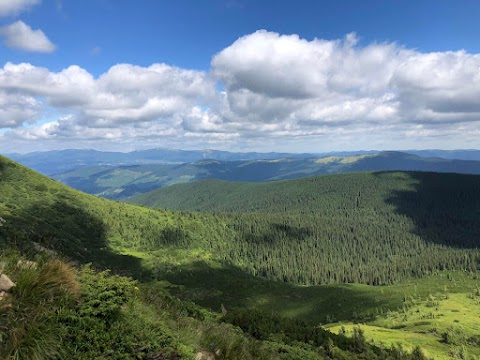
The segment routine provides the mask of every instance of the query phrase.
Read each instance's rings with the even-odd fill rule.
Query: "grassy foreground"
[[[418,346],[409,352],[396,345],[380,347],[367,342],[363,330],[355,328],[353,336],[349,338],[342,334],[336,335],[322,328],[306,322],[252,309],[233,309],[228,311],[223,306],[221,313],[213,312],[187,301],[180,300],[169,293],[170,284],[157,281],[141,284],[128,277],[113,275],[108,271],[99,272],[92,269],[89,265],[77,268],[60,259],[43,254],[37,254],[28,260],[16,251],[4,250],[0,255],[3,272],[11,276],[17,285],[0,302],[0,358],[8,360],[87,359],[153,359],[157,360],[198,359],[264,360],[327,359],[388,359],[427,360]]]

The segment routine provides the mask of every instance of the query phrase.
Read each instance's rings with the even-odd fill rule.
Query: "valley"
[[[309,154],[267,154],[266,159],[256,159],[260,154],[231,154],[228,159],[237,157],[254,158],[245,160],[220,160],[226,157],[214,152],[205,152],[201,155],[214,157],[190,162],[158,164],[153,156],[148,156],[143,152],[135,153],[137,157],[130,160],[124,154],[126,164],[122,165],[107,164],[90,166],[80,165],[76,161],[64,162],[65,166],[75,167],[71,170],[52,174],[40,165],[39,170],[46,170],[43,173],[69,186],[85,192],[111,199],[122,200],[157,189],[180,183],[187,183],[205,179],[213,179],[229,181],[262,182],[302,178],[308,176],[369,171],[426,171],[471,174],[480,174],[480,161],[422,157],[405,153],[393,152],[361,152],[351,155],[332,155],[320,157]],[[100,153],[91,158],[101,161],[107,154]],[[164,156],[160,159],[188,160],[191,158],[169,158]],[[24,163],[28,164],[32,159],[26,158]],[[122,158],[119,153],[114,156]]]
[[[148,196],[160,210],[101,199],[66,187],[7,159],[1,158],[0,215],[5,221],[0,231],[3,249],[15,249],[28,258],[38,258],[32,244],[37,243],[81,264],[92,263],[96,269],[109,269],[115,273],[132,276],[140,282],[141,293],[177,298],[180,309],[193,302],[216,318],[222,311],[226,321],[243,329],[247,337],[252,336],[266,347],[266,338],[241,311],[258,311],[257,320],[277,323],[268,333],[283,332],[282,327],[299,327],[276,317],[302,322],[301,328],[316,332],[319,325],[336,333],[342,332],[351,337],[360,328],[368,340],[386,349],[402,344],[406,351],[415,352],[417,344],[427,356],[444,359],[467,352],[472,356],[479,355],[475,339],[478,335],[468,314],[476,314],[478,286],[477,266],[480,253],[477,248],[480,178],[473,175],[405,172],[353,173],[265,183],[235,183],[212,180],[172,186]],[[282,340],[274,340],[275,346],[290,346],[280,358],[298,358],[295,352],[304,351],[302,358],[323,358],[322,352],[290,342],[299,329]],[[203,347],[191,341],[193,328],[206,326],[201,318],[190,320],[189,310],[183,315],[173,315],[164,309],[166,318],[189,322],[192,328],[183,334],[171,329],[181,341],[194,349]],[[353,351],[354,347],[333,339],[338,351]],[[248,353],[253,354],[251,340],[242,340]],[[155,311],[147,303],[139,302],[144,312]],[[220,329],[222,325],[214,321],[210,326]],[[136,313],[139,321],[146,321],[144,315]],[[232,344],[225,339],[224,352]],[[444,340],[449,336],[456,336],[455,340]]]

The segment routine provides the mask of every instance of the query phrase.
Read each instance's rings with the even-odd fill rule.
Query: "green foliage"
[[[11,294],[7,295],[0,303],[0,358],[4,359],[27,360],[39,360],[55,358],[62,355],[65,349],[58,340],[63,332],[57,321],[56,313],[64,310],[73,308],[78,300],[80,291],[72,268],[66,264],[57,260],[51,260],[33,265],[13,266],[12,261],[20,257],[10,257],[10,273],[16,284]]]
[[[442,341],[447,344],[453,345],[457,345],[466,343],[466,337],[465,333],[461,328],[450,326],[446,331],[441,334]]]
[[[352,350],[358,353],[361,353],[365,351],[367,347],[366,339],[363,330],[359,327],[355,327],[353,331],[352,342],[353,340],[352,349]]]
[[[2,308],[1,339],[2,358],[16,360],[30,359],[41,360],[66,358],[75,360],[98,359],[193,359],[195,352],[202,351],[214,355],[216,359],[234,360],[263,359],[324,359],[327,353],[330,359],[377,359],[391,351],[374,347],[363,343],[358,345],[362,340],[350,340],[345,337],[331,334],[324,330],[299,321],[270,316],[257,312],[233,312],[225,320],[241,327],[218,321],[213,314],[195,305],[173,297],[161,283],[142,285],[138,288],[136,282],[129,278],[110,274],[106,271],[96,272],[89,266],[85,266],[77,273],[69,266],[60,260],[46,260],[28,268],[9,266],[18,286]],[[244,333],[242,329],[253,335],[254,339]],[[28,285],[36,296],[28,293]],[[17,259],[9,259],[10,263]]]
[[[177,213],[147,209],[136,206],[106,200],[78,192],[40,175],[0,156],[0,215],[5,221],[0,228],[0,247],[13,246],[27,253],[33,251],[32,242],[36,242],[45,248],[54,250],[83,263],[94,262],[96,266],[101,266],[115,270],[128,270],[131,275],[147,277],[149,272],[144,270],[138,257],[118,254],[118,249],[128,249],[137,251],[155,249],[159,247],[189,249],[193,247],[214,253],[219,251],[226,239],[233,237],[221,218],[207,215]],[[37,190],[39,184],[45,185],[49,191]]]
[[[480,315],[480,307],[470,296],[470,291],[477,286],[477,280],[471,275],[457,273],[450,278],[456,278],[456,284],[449,285],[450,296],[446,298],[440,296],[443,292],[443,286],[439,285],[432,294],[439,299],[439,306],[433,307],[429,306],[429,298],[424,296],[416,295],[402,308],[394,309],[362,322],[361,327],[367,339],[373,339],[377,345],[382,343],[388,346],[401,344],[406,351],[413,352],[417,346],[421,347],[424,354],[439,360],[447,360],[453,358],[462,358],[460,354],[468,354],[468,359],[475,359],[480,356],[478,324],[478,319]],[[357,322],[344,322],[340,324],[332,324],[325,326],[328,330],[337,333],[343,329],[343,333],[351,337],[358,326]],[[445,273],[431,277],[431,284],[423,280],[417,284],[419,291],[423,291],[427,288],[433,289],[432,285],[434,281],[442,282],[441,278],[446,278]],[[408,288],[407,284],[392,286]]]
[[[80,315],[88,317],[97,317],[103,320],[107,325],[117,320],[120,315],[121,308],[133,295],[134,291],[139,288],[133,280],[123,277],[117,275],[109,276],[109,271],[104,271],[96,274],[91,268],[87,266],[81,271],[79,279],[82,285],[82,294],[83,292],[82,307],[80,310]]]
[[[412,354],[412,360],[427,360],[427,358],[424,354],[420,347],[418,346],[416,346],[413,351]]]
[[[285,343],[292,344],[299,341],[312,341],[314,345],[319,346],[324,345],[328,339],[333,339],[347,342],[347,339],[335,335],[321,328],[310,325],[300,320],[283,318],[273,314],[267,314],[262,312],[242,309],[238,309],[227,312],[223,320],[238,326],[254,337],[261,340],[268,340],[274,334],[282,334],[282,339]],[[345,348],[345,343],[340,344]]]
[[[83,268],[77,276],[74,269],[60,260],[48,260],[43,263],[38,261],[34,266],[25,267],[26,261],[18,256],[10,258],[9,263],[19,258],[20,266],[9,265],[10,273],[16,284],[12,293],[0,302],[0,359],[39,360],[67,358],[72,359],[145,359],[160,353],[169,354],[171,359],[179,358],[180,353],[167,325],[143,303],[138,301],[136,283],[129,278],[118,276],[110,276],[107,271],[97,273],[87,266]]]

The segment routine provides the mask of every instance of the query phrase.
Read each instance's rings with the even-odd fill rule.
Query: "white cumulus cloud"
[[[114,148],[127,141],[132,146],[152,146],[249,148],[309,151],[364,148],[478,147],[480,128],[480,55],[459,51],[424,53],[392,43],[373,43],[361,46],[353,33],[336,40],[304,39],[296,35],[285,35],[261,30],[242,37],[212,57],[210,71],[198,71],[162,64],[155,64],[145,67],[132,64],[117,64],[96,78],[82,67],[72,65],[58,72],[28,64],[6,64],[0,70],[0,126],[7,129],[3,139],[68,145],[73,138],[76,144],[93,144],[101,138]],[[51,120],[45,123],[47,109],[51,115]],[[31,124],[36,119],[42,119],[41,125]]]
[[[446,123],[462,123],[480,120],[480,107],[477,100],[480,94],[480,55],[457,52],[423,53],[400,46],[394,43],[373,43],[360,48],[355,34],[350,34],[341,40],[303,39],[296,35],[283,35],[262,30],[239,39],[212,58],[212,71],[225,86],[225,92],[229,111],[227,115],[244,123],[273,123],[291,130],[291,134],[315,132],[325,127],[341,129],[346,132],[355,131],[356,127],[366,129],[375,124],[379,130],[386,125],[395,126],[397,132],[417,123],[440,127]]]
[[[0,35],[4,37],[4,44],[9,47],[26,51],[32,52],[49,53],[54,51],[56,47],[40,29],[34,30],[22,21],[18,21],[0,28]]]
[[[103,138],[111,139],[130,136],[148,137],[158,135],[173,135],[169,129],[175,128],[174,134],[180,129],[183,117],[189,117],[193,110],[214,101],[217,95],[214,81],[204,72],[181,69],[163,64],[154,64],[148,67],[143,67],[126,64],[116,65],[97,78],[78,66],[73,65],[59,72],[52,72],[45,68],[37,67],[27,63],[17,64],[7,63],[0,71],[0,103],[10,104],[0,111],[0,128],[17,128],[24,122],[30,122],[34,115],[53,109],[66,115],[40,126],[14,130],[12,134],[20,138],[29,139],[66,138]]]

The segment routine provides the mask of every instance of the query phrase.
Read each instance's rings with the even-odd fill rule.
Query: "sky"
[[[190,149],[210,148],[237,151],[321,152],[349,150],[455,149],[480,148],[480,5],[477,0],[368,0],[306,0],[286,1],[254,0],[177,0],[173,1],[131,0],[0,0],[0,153],[23,152],[73,148],[124,151],[160,147]]]

